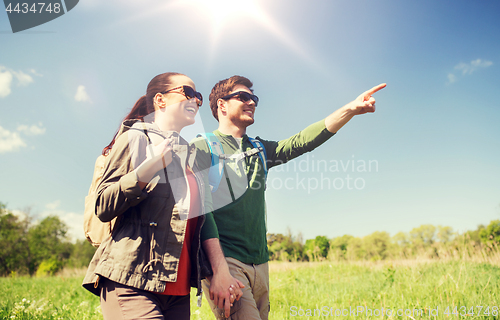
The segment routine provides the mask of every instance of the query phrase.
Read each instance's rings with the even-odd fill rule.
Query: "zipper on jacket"
[[[201,283],[201,270],[200,261],[199,257],[201,248],[201,230],[206,219],[205,214],[204,198],[205,194],[204,195],[205,189],[203,180],[199,178],[193,170],[194,176],[197,181],[199,188],[201,210],[202,216],[198,218],[202,219],[198,232],[196,233],[198,238],[198,246],[197,251],[195,256],[197,269],[197,292],[198,300],[197,305],[201,308],[201,300],[203,289]]]
[[[197,305],[200,309],[202,306],[202,300],[203,292],[203,288],[201,288],[200,294],[197,299]]]

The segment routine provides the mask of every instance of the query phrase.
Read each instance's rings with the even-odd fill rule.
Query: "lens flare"
[[[210,64],[215,60],[220,41],[224,32],[232,28],[236,28],[243,23],[247,23],[252,20],[261,26],[300,57],[317,70],[322,71],[321,63],[307,50],[308,46],[300,43],[288,32],[269,14],[264,9],[259,0],[174,0],[159,6],[152,6],[145,10],[137,10],[134,15],[117,23],[117,26],[148,19],[153,20],[157,16],[162,16],[167,13],[176,11],[181,14],[188,12],[201,17],[211,25],[210,36],[210,47],[206,53]]]
[[[209,1],[203,0],[183,0],[176,3],[186,5],[200,12],[210,20],[212,25],[212,40],[210,54],[211,61],[215,56],[219,40],[224,30],[238,23],[244,18],[250,18],[262,26],[310,64],[319,67],[316,62],[304,48],[306,46],[300,46],[293,37],[289,34],[259,5],[258,0],[213,0]]]

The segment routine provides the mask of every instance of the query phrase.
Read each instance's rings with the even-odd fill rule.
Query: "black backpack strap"
[[[147,138],[150,145],[152,143],[150,138],[147,132],[147,129],[145,125],[145,123],[142,119],[143,129],[143,131]]]

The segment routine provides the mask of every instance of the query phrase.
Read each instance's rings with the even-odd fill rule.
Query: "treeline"
[[[22,218],[7,210],[4,204],[0,203],[0,276],[6,276],[19,274],[40,275],[53,275],[64,267],[80,268],[88,265],[96,249],[85,240],[81,240],[73,244],[67,235],[68,227],[56,216],[49,216],[40,221],[34,221],[29,216]]]
[[[500,241],[500,220],[494,220],[487,226],[480,225],[477,229],[460,234],[453,231],[451,227],[425,225],[415,228],[408,233],[401,232],[392,237],[386,232],[375,232],[364,237],[357,237],[346,235],[330,239],[324,236],[318,236],[314,239],[303,241],[301,234],[294,236],[289,231],[286,235],[280,234],[268,234],[267,241],[271,260],[284,261],[319,261],[324,260],[343,261],[367,260],[371,261],[397,259],[428,258],[443,258],[467,255],[488,255],[493,252],[498,252],[497,248]],[[56,216],[49,216],[40,221],[34,221],[29,216],[21,218],[7,209],[4,204],[0,203],[0,277],[18,274],[41,275],[53,275],[65,267],[74,268],[87,267],[96,249],[85,240],[77,240],[76,243],[71,242],[67,234],[69,228]]]
[[[479,225],[477,229],[460,234],[447,226],[423,225],[412,230],[408,233],[400,232],[392,237],[386,232],[375,232],[364,237],[357,237],[346,235],[330,239],[324,236],[318,236],[314,239],[307,240],[303,243],[301,235],[293,236],[290,231],[286,235],[280,234],[268,234],[267,240],[271,260],[284,261],[316,261],[327,260],[338,261],[347,260],[351,261],[362,260],[376,261],[381,260],[421,258],[441,258],[460,257],[466,254],[470,257],[479,255],[484,256],[497,251],[500,240],[500,220],[494,220],[487,226]]]

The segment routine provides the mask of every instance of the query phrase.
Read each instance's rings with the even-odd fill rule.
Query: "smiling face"
[[[168,90],[172,90],[167,93],[157,93],[154,100],[158,112],[161,117],[155,120],[156,121],[162,122],[158,124],[162,130],[168,130],[180,132],[183,127],[194,124],[196,115],[199,108],[196,99],[188,99],[185,94],[182,86],[188,86],[196,90],[194,83],[189,77],[182,75],[176,75],[171,78],[171,83],[167,89]]]
[[[219,120],[224,119],[223,121],[228,121],[239,128],[245,128],[254,123],[255,103],[251,100],[244,102],[240,100],[238,96],[235,96],[226,100],[219,99],[219,107],[221,114],[219,114]],[[242,91],[252,94],[252,91],[247,87],[243,85],[236,85],[229,94]]]

